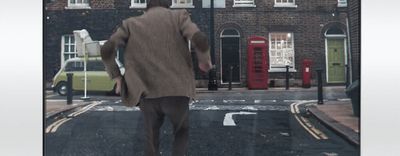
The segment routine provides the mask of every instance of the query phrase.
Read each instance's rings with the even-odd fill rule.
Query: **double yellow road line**
[[[328,139],[327,135],[323,133],[323,132],[319,130],[313,125],[311,123],[308,119],[305,118],[300,115],[299,105],[308,104],[306,103],[310,103],[313,101],[299,101],[301,102],[297,102],[290,105],[291,111],[291,112],[302,127],[315,138],[318,140],[324,140]]]
[[[47,127],[45,133],[52,133],[56,132],[59,127],[63,124],[72,119],[72,118],[77,116],[81,114],[86,112],[95,106],[100,104],[103,102],[96,102],[92,104],[90,104],[88,105],[79,110],[68,115],[67,118],[63,118],[58,120],[54,122],[48,126]]]

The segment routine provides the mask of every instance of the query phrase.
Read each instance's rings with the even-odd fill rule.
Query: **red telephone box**
[[[268,44],[266,39],[262,37],[257,36],[253,36],[248,38],[248,57],[247,55],[248,62],[247,68],[248,78],[247,77],[248,82],[248,88],[251,89],[267,89],[268,87],[268,54],[267,56],[268,48]]]
[[[312,61],[308,59],[304,59],[303,62],[302,66],[303,76],[303,80],[302,87],[306,88],[310,88],[311,86],[311,76],[312,72],[311,71],[311,67]]]

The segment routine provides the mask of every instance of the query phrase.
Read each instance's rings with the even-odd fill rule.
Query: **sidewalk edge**
[[[354,131],[347,127],[339,123],[335,120],[328,116],[324,113],[320,111],[315,107],[311,107],[309,108],[308,109],[308,113],[309,112],[316,118],[320,121],[330,129],[350,143],[357,146],[361,146],[360,145],[359,133],[354,132]]]

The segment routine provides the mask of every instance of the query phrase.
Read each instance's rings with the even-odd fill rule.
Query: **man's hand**
[[[113,79],[116,83],[115,88],[115,92],[116,94],[120,94],[121,90],[121,84],[122,78],[123,77],[119,76]]]
[[[201,71],[207,73],[212,67],[211,61],[206,62],[208,63],[199,63],[199,67]]]

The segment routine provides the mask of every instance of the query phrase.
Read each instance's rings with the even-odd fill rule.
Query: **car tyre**
[[[67,92],[67,83],[63,81],[64,82],[59,82],[56,87],[56,91],[59,95],[64,96],[66,96]]]

